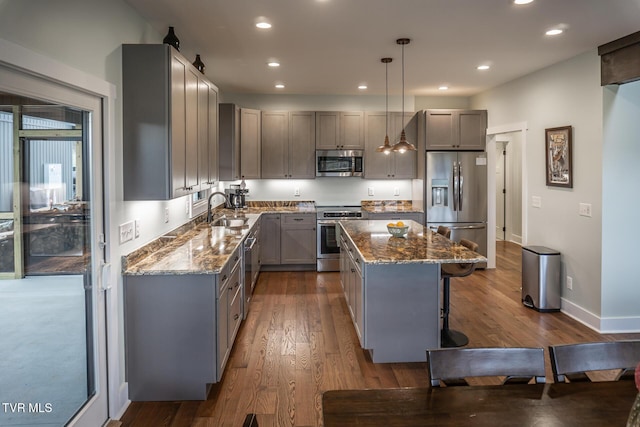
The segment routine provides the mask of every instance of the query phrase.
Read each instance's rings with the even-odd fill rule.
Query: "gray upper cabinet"
[[[316,112],[316,149],[321,150],[329,150],[364,149],[364,112],[359,111],[353,112],[338,112],[325,111],[321,112]]]
[[[315,112],[262,111],[262,178],[267,179],[298,178],[315,178]]]
[[[416,177],[416,162],[417,156],[415,151],[400,153],[393,153],[386,155],[375,150],[383,144],[387,127],[391,146],[399,140],[401,132],[404,126],[407,140],[417,146],[417,116],[412,113],[405,113],[403,118],[402,112],[389,112],[388,127],[385,122],[387,117],[384,112],[367,112],[365,116],[365,177],[369,179],[412,179]]]
[[[261,175],[260,159],[261,145],[261,112],[257,110],[241,108],[234,104],[224,103],[220,105],[220,158],[219,162],[220,180],[227,181],[239,180],[243,178],[248,179],[259,179]]]
[[[177,50],[167,45],[133,45],[125,44],[122,51],[123,83],[123,158],[124,200],[166,200],[186,195],[206,188],[217,174],[215,163],[206,165],[198,159],[206,152],[206,158],[215,157],[216,133],[217,103],[217,88],[190,64]]]
[[[428,151],[443,150],[484,150],[486,145],[487,110],[425,110],[425,120],[426,124],[425,135],[426,148]]]
[[[241,108],[240,113],[241,120],[240,144],[240,155],[241,163],[240,172],[241,178],[250,179],[257,179],[261,178],[261,111],[252,109]]]

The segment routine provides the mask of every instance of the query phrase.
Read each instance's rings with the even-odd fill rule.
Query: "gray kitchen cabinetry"
[[[448,150],[477,150],[481,151],[486,148],[487,110],[444,110],[436,109],[434,110],[425,110],[425,142],[427,151]]]
[[[207,159],[216,157],[217,137],[217,88],[210,82],[185,58],[171,46],[163,44],[136,45],[124,44],[122,54],[123,80],[123,158],[124,200],[166,200],[183,196],[210,187],[217,174],[215,161],[212,167],[199,160],[206,153]]]
[[[289,214],[281,216],[281,256],[280,263],[285,265],[290,264],[316,264],[316,214]]]
[[[316,150],[350,150],[355,149],[360,150],[364,149],[365,144],[364,139],[364,112],[359,111],[353,112],[346,112],[325,111],[321,112],[316,112]]]
[[[340,244],[341,248],[341,279],[348,308],[361,346],[364,346],[363,335],[364,337],[364,303],[363,286],[362,263],[353,246],[342,236]]]
[[[263,214],[261,221],[261,260],[263,266],[310,265],[316,266],[316,214],[303,214],[287,213],[285,214]]]
[[[419,223],[424,225],[423,218],[423,213],[417,212],[369,212],[367,216],[369,220],[387,220],[396,222],[399,221],[405,221],[412,220]]]
[[[408,141],[417,146],[417,116],[413,113],[405,113],[403,118],[402,112],[389,112],[388,125],[386,123],[386,116],[384,112],[366,112],[365,117],[365,178],[372,179],[412,179],[416,177],[417,151],[410,151],[403,153],[391,153],[387,155],[376,151],[379,146],[383,145],[387,128],[391,146],[399,141],[401,132],[404,128]]]
[[[263,214],[260,219],[261,223],[261,244],[260,246],[261,262],[263,266],[268,265],[276,265],[280,264],[280,214]]]
[[[261,143],[261,112],[257,110],[241,108],[235,104],[223,103],[219,105],[220,113],[220,158],[219,162],[220,180],[227,181],[239,180],[243,178],[248,179],[259,179],[261,175],[260,161]]]
[[[315,179],[315,112],[262,111],[262,179],[292,178],[305,179]]]
[[[219,274],[151,275],[123,275],[125,318],[127,377],[130,399],[140,401],[193,400],[206,400],[210,385],[220,381],[242,318],[241,248],[237,248]]]

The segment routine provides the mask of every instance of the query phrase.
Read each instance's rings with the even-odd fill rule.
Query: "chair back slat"
[[[427,350],[427,356],[432,386],[439,386],[441,381],[447,383],[447,379],[457,380],[469,377],[504,376],[508,378],[514,378],[534,379],[536,383],[545,383],[544,350],[541,348],[477,348],[463,349],[457,348],[455,349]]]
[[[584,343],[550,346],[549,350],[552,368],[555,382],[565,382],[565,377],[574,375],[579,378],[588,379],[585,373],[590,371],[613,370],[619,369],[624,371],[633,370],[640,362],[640,340]]]

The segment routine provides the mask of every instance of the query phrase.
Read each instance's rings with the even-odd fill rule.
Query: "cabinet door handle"
[[[227,279],[227,275],[225,274],[222,278],[222,282],[226,281]]]
[[[228,290],[231,291],[233,290],[233,287],[228,287]]]
[[[238,320],[239,316],[239,314],[235,314],[233,319],[236,320]]]
[[[239,282],[236,282],[234,286],[235,287],[237,288],[239,286]]]
[[[294,218],[294,221],[302,221],[305,219],[301,218]]]

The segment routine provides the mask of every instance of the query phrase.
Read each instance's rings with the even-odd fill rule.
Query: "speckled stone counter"
[[[132,252],[122,258],[122,269],[123,275],[150,275],[217,274],[225,264],[241,243],[247,233],[263,213],[315,213],[315,203],[311,201],[277,201],[275,202],[249,202],[247,208],[238,210],[238,214],[249,218],[246,226],[238,228],[213,227],[206,223],[206,215],[202,215],[194,220],[162,236],[139,249]],[[235,213],[233,209],[217,208],[214,215],[224,214],[230,218]]]
[[[410,200],[361,200],[362,211],[372,213],[422,213],[424,212],[422,204],[414,203]]]
[[[355,246],[363,261],[368,264],[378,264],[391,263],[395,264],[410,263],[472,263],[487,262],[485,257],[458,244],[413,221],[408,221],[409,230],[405,237],[394,237],[389,234],[386,226],[389,221],[381,220],[362,220],[360,221],[341,221],[340,226]]]

